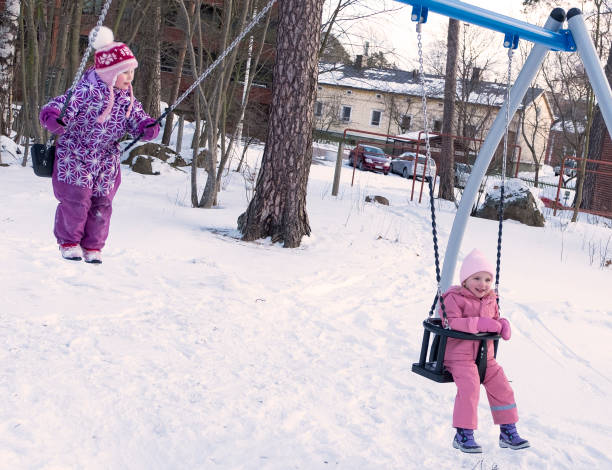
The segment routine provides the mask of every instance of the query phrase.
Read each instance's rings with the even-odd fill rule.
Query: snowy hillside
[[[513,327],[512,340],[501,344],[498,357],[515,390],[520,419],[518,429],[533,447],[518,452],[499,448],[483,388],[476,436],[485,453],[469,456],[451,448],[454,384],[433,384],[409,370],[418,357],[424,320],[434,295],[435,279],[428,204],[409,201],[409,181],[396,175],[385,176],[357,171],[351,188],[349,167],[344,166],[339,197],[331,197],[333,162],[313,163],[309,184],[308,211],[313,234],[297,249],[284,249],[265,240],[250,244],[239,240],[235,220],[245,210],[249,193],[242,175],[232,171],[225,178],[217,209],[191,209],[189,201],[189,174],[162,165],[161,176],[143,176],[123,167],[123,182],[115,200],[111,231],[101,266],[61,260],[51,231],[56,204],[49,179],[38,178],[4,152],[0,172],[0,398],[0,469],[55,470],[336,469],[612,469],[612,375],[610,364],[612,338],[611,267],[601,268],[599,261],[612,258],[611,222],[567,224],[567,215],[549,217],[545,228],[530,228],[510,221],[504,226],[500,306]],[[497,223],[474,218],[468,225],[461,257],[477,246],[494,258]],[[453,204],[437,202],[441,246],[444,251],[455,211]],[[365,203],[365,195],[387,196],[390,207]],[[250,148],[249,163],[255,167],[263,148]]]

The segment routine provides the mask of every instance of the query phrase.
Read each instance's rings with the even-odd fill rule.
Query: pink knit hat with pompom
[[[98,122],[104,122],[108,117],[112,109],[114,102],[114,86],[116,82],[117,76],[119,74],[138,67],[138,62],[129,47],[123,43],[115,42],[113,31],[102,25],[98,31],[92,45],[95,50],[95,70],[101,80],[109,86],[110,94],[109,101],[105,110],[98,118]],[[130,97],[130,104],[126,114],[126,118],[130,115],[134,100],[132,87],[130,83],[129,89]],[[90,32],[90,41],[95,29]]]
[[[489,273],[493,276],[495,272],[493,265],[487,260],[483,253],[476,249],[474,249],[466,256],[460,269],[460,282],[462,285],[464,281],[471,276],[479,272],[485,272]]]

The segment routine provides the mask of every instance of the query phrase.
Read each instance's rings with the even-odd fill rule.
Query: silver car
[[[428,181],[435,177],[437,170],[435,161],[431,157],[427,160],[426,156],[422,154],[417,155],[415,152],[405,152],[400,155],[391,161],[391,166],[390,171],[394,173],[399,174],[406,178],[412,178],[416,176],[418,180],[424,178]],[[416,160],[416,173],[415,170],[415,158]]]

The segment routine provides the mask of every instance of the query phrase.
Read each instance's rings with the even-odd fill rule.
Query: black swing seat
[[[55,155],[55,146],[48,147],[43,144],[34,144],[31,148],[31,154],[33,167],[35,175],[41,177],[52,177]]]
[[[423,325],[425,329],[423,339],[419,362],[412,365],[412,371],[424,377],[439,383],[446,383],[455,381],[449,371],[444,368],[443,363],[446,347],[447,338],[453,338],[474,341],[480,341],[479,351],[476,359],[476,363],[479,372],[480,382],[482,383],[486,373],[487,351],[487,341],[494,340],[494,351],[496,357],[498,342],[501,336],[494,333],[484,333],[472,334],[444,328],[441,318],[429,318],[423,321]],[[432,332],[434,336],[429,353],[429,361],[426,362],[430,339]]]

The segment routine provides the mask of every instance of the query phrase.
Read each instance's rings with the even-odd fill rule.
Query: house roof
[[[318,80],[319,84],[407,95],[420,96],[421,92],[420,80],[415,72],[396,69],[357,68],[349,65],[340,65],[320,64]],[[481,81],[472,84],[468,99],[469,103],[501,107],[504,101],[506,93],[506,86],[502,83]],[[444,99],[444,76],[429,74],[425,74],[425,84],[427,96],[432,98]],[[541,95],[544,91],[538,88],[530,87],[523,100],[522,106],[527,106]],[[457,80],[457,92],[461,93],[462,81]]]

